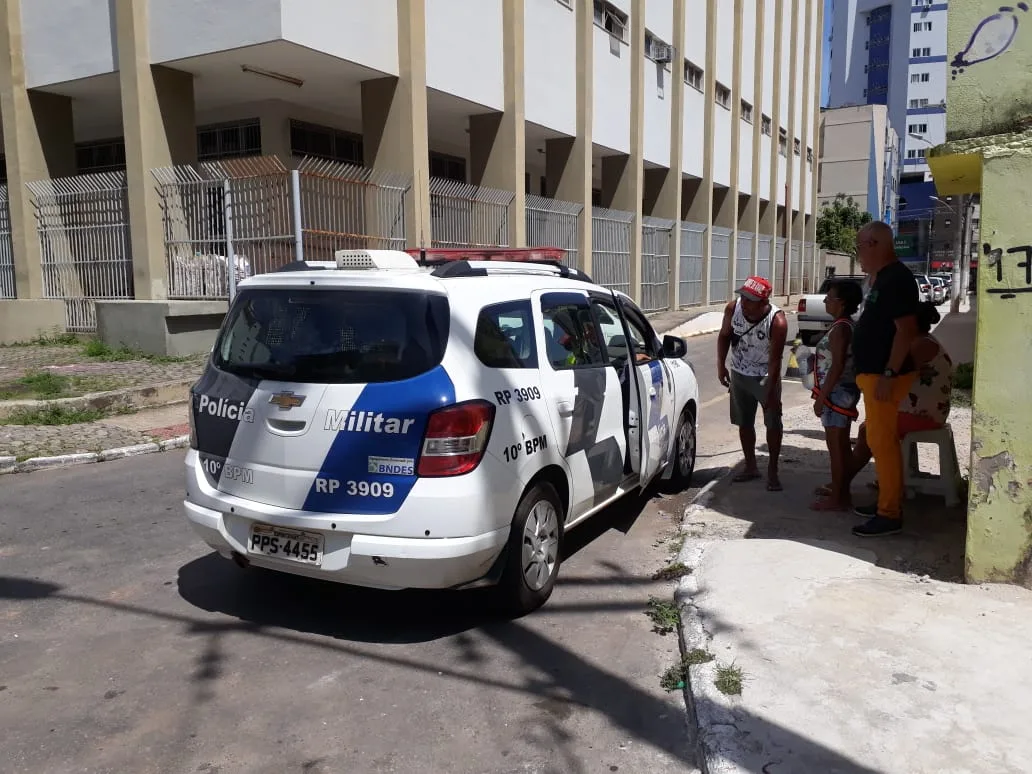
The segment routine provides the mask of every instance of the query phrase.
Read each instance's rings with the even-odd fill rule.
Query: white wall
[[[366,0],[281,0],[282,26],[283,38],[315,50],[360,64],[390,75],[398,75],[398,31],[397,4],[393,2],[370,2]]]
[[[21,6],[26,85],[32,88],[114,72],[118,70],[113,11],[108,0],[22,0]]]
[[[630,93],[631,77],[630,46],[621,42],[615,44],[615,49],[611,48],[611,35],[596,25],[593,30],[594,85],[593,140],[595,144],[601,145],[621,153],[630,153]],[[619,56],[613,54],[613,49],[618,52]]]
[[[783,4],[782,25],[782,41],[781,45],[782,59],[780,63],[781,81],[781,122],[785,129],[789,128],[790,115],[789,110],[790,103],[789,96],[792,90],[791,74],[792,12],[791,14],[792,2],[787,2]],[[775,127],[775,137],[777,128]]]
[[[673,29],[673,0],[647,0],[646,5],[646,25],[647,29],[666,43],[672,45],[674,36]]]
[[[732,87],[734,58],[740,53],[734,50],[734,0],[717,0],[717,24],[716,37],[717,41],[716,60],[716,79],[729,88]]]
[[[704,142],[704,116],[705,98],[703,94],[686,84],[685,89],[684,115],[683,170],[686,174],[699,178],[703,178]]]
[[[753,124],[742,121],[741,126],[740,153],[739,157],[738,184],[740,192],[744,194],[752,194],[752,176]]]
[[[706,68],[707,45],[706,30],[705,5],[701,0],[690,7],[686,13],[685,28],[685,48],[684,57],[703,70]]]
[[[669,69],[669,65],[661,65],[646,57],[644,65],[644,159],[669,168],[670,163],[670,137],[673,95],[671,79],[673,75]]]
[[[502,110],[504,106],[502,15],[502,0],[426,0],[426,78],[428,87],[463,98],[495,110]]]
[[[221,0],[214,2],[207,0],[151,0],[149,10],[150,41],[152,62],[159,63],[280,39],[282,32],[281,0]]]
[[[760,107],[755,116],[755,121],[761,121],[764,114],[773,120],[774,108],[774,75],[781,70],[774,60],[775,46],[775,3],[767,1],[765,5],[764,14],[763,65],[762,86],[762,99]],[[768,201],[771,182],[770,166],[771,162],[771,137],[761,133],[761,187],[759,193],[764,201]],[[776,137],[777,127],[772,125],[772,131]]]
[[[715,123],[713,137],[713,178],[715,183],[729,187],[731,179],[730,159],[731,155],[731,122],[732,118],[731,111],[724,108],[718,104],[715,108],[714,119]]]
[[[769,201],[770,179],[771,138],[761,134],[761,144],[759,160],[760,166],[760,189],[758,193],[763,201]]]
[[[576,135],[576,20],[573,10],[554,0],[525,0],[525,120],[559,131],[571,137]]]

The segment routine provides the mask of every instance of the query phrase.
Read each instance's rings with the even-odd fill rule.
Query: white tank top
[[[770,355],[770,329],[773,318],[781,310],[772,303],[766,316],[757,325],[745,318],[740,299],[736,303],[731,322],[732,332],[735,337],[741,337],[737,346],[731,347],[731,369],[740,374],[753,377],[762,378],[767,375]]]

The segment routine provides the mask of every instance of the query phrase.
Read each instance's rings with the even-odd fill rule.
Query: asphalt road
[[[658,676],[677,659],[676,635],[656,635],[643,611],[651,594],[668,599],[673,586],[650,577],[669,560],[676,524],[695,489],[670,497],[631,498],[570,532],[559,584],[546,608],[515,622],[494,615],[489,591],[457,593],[390,593],[353,589],[253,570],[245,571],[211,553],[190,531],[182,514],[182,453],[168,453],[112,463],[0,479],[0,716],[5,772],[259,773],[399,772],[500,773],[686,772],[695,768],[682,695],[662,691]],[[715,380],[715,336],[699,336],[688,341],[703,391],[697,488],[724,471],[718,450],[738,443],[726,420],[726,393]]]

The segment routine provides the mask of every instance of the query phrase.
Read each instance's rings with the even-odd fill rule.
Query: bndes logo
[[[415,460],[410,458],[376,457],[368,457],[368,471],[370,474],[393,475],[410,476],[415,474]]]
[[[228,401],[223,398],[213,399],[206,395],[200,395],[197,411],[201,414],[206,414],[210,416],[232,420],[253,423],[254,419],[253,410],[247,409],[245,402]]]

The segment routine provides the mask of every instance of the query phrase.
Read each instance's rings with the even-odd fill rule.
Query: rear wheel
[[[544,604],[552,593],[558,573],[561,560],[560,553],[562,537],[563,508],[555,488],[547,482],[539,481],[525,493],[517,507],[512,523],[508,545],[506,566],[499,587],[506,610],[518,616],[527,614]]]

